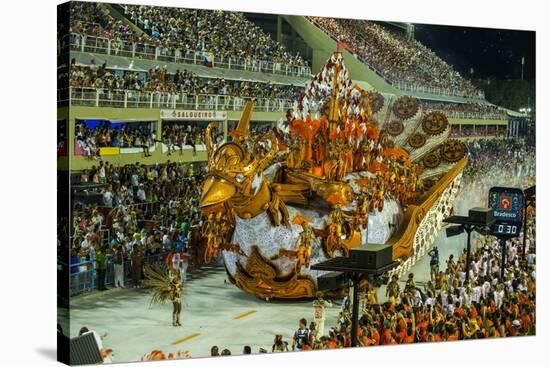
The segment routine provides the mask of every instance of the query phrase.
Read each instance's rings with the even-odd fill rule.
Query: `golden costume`
[[[398,283],[398,276],[394,275],[391,280],[388,284],[386,288],[386,294],[393,305],[396,305],[400,294],[400,287]]]
[[[312,245],[316,237],[309,223],[309,218],[300,216],[299,220],[303,230],[300,234],[298,240],[299,244],[297,248],[296,259],[296,273],[300,273],[301,267],[309,268],[310,264],[309,263],[312,253]],[[292,222],[297,222],[296,220]]]
[[[146,286],[151,288],[152,296],[151,303],[162,304],[167,301],[171,301],[173,305],[172,320],[172,326],[181,326],[180,319],[182,304],[183,285],[181,280],[181,276],[178,270],[174,269],[169,269],[163,264],[161,265],[146,265],[144,271],[146,279],[144,283]]]
[[[240,219],[249,220],[265,214],[273,226],[289,226],[289,211],[285,205],[301,205],[297,210],[319,203],[318,213],[326,219],[326,228],[309,229],[304,225],[302,235],[289,229],[295,247],[290,251],[287,243],[278,244],[280,256],[288,256],[296,259],[294,274],[282,277],[279,264],[272,263],[258,250],[256,256],[240,254],[234,274],[237,285],[246,291],[269,298],[277,297],[290,298],[308,297],[315,293],[315,283],[305,276],[297,274],[303,266],[309,266],[313,246],[317,244],[310,230],[318,235],[326,258],[331,258],[338,249],[347,257],[350,248],[361,245],[362,235],[357,229],[367,224],[367,214],[372,211],[383,211],[386,196],[390,195],[404,207],[411,198],[425,193],[414,190],[423,187],[420,176],[424,174],[414,162],[420,162],[425,166],[418,141],[426,138],[420,132],[415,140],[400,134],[379,133],[368,93],[353,84],[343,63],[342,55],[337,52],[317,76],[322,89],[313,84],[307,96],[302,95],[295,104],[293,112],[286,112],[291,135],[288,142],[275,131],[250,138],[249,126],[255,100],[248,101],[238,125],[230,134],[234,140],[221,144],[213,144],[210,129],[219,123],[209,123],[204,135],[209,169],[204,181],[199,207],[202,213],[209,218],[203,234],[206,245],[205,261],[209,261],[215,258],[221,249],[238,252],[238,244],[230,245],[226,243]],[[349,216],[339,208],[352,202],[355,186],[351,181],[361,176],[368,178],[362,198],[355,198],[356,212]],[[426,203],[410,220],[413,229],[419,227],[435,196],[442,196],[439,192],[424,199]],[[397,241],[392,250],[393,257],[405,260],[411,256],[412,246]],[[340,204],[329,200],[332,195],[339,195],[344,199]],[[326,218],[325,204],[333,205],[333,212]],[[384,124],[396,112],[388,107]],[[220,221],[209,214],[223,212],[224,221]],[[379,112],[383,102],[381,94],[374,112]],[[354,176],[344,182],[344,177],[351,171]],[[247,247],[256,245],[261,248],[262,244],[246,243]],[[229,226],[226,222],[226,217],[234,220]],[[308,101],[318,103],[316,109]],[[451,177],[443,176],[446,181]]]

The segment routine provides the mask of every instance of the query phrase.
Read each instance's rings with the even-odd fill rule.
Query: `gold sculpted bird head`
[[[253,200],[259,184],[258,180],[261,180],[261,173],[265,170],[277,153],[278,149],[276,137],[269,133],[261,137],[258,142],[267,141],[268,152],[260,156],[251,153],[255,147],[255,143],[249,138],[249,124],[255,101],[248,101],[242,116],[235,130],[228,134],[234,139],[215,148],[211,140],[211,129],[218,126],[216,122],[208,125],[205,135],[205,142],[208,158],[209,171],[203,184],[200,207],[204,211],[226,202],[231,201],[232,206],[239,207],[244,207]]]

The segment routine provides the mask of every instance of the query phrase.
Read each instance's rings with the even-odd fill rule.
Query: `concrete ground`
[[[281,334],[290,345],[293,332],[298,326],[298,320],[304,316],[310,322],[313,315],[312,301],[273,301],[266,302],[243,292],[235,286],[225,282],[226,276],[223,267],[208,266],[190,275],[186,287],[182,317],[182,327],[171,327],[171,304],[157,305],[150,305],[150,295],[147,290],[133,289],[114,289],[76,297],[71,300],[70,327],[70,336],[75,337],[82,325],[103,335],[107,333],[103,340],[104,346],[114,349],[114,362],[136,361],[154,349],[159,349],[165,352],[173,352],[179,350],[189,351],[193,358],[209,356],[210,348],[216,344],[220,350],[227,348],[234,354],[241,354],[244,345],[250,345],[254,354],[262,347],[270,351],[275,334]],[[443,267],[450,253],[459,254],[465,246],[465,235],[446,239],[444,229],[439,235],[436,242],[440,252],[440,262]],[[420,285],[429,279],[429,259],[426,255],[414,268],[415,278]],[[336,321],[340,303],[337,299],[333,307],[327,309],[327,319],[325,325],[325,333]],[[379,300],[384,300],[385,287],[379,288]]]

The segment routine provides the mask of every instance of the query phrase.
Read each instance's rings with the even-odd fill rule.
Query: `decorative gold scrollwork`
[[[423,117],[422,122],[422,128],[424,132],[430,135],[438,135],[442,133],[447,128],[448,124],[448,120],[446,116],[441,112],[435,111],[429,113]]]
[[[394,136],[398,136],[399,135],[403,132],[405,128],[403,123],[400,121],[393,121],[389,123],[387,127],[387,131],[390,135]]]
[[[311,277],[299,275],[293,270],[290,276],[280,277],[274,264],[265,259],[261,254],[258,246],[252,246],[245,269],[240,263],[237,263],[237,271],[235,277],[235,284],[246,292],[253,294],[263,299],[278,298],[292,299],[309,298],[314,297],[316,293],[316,287]]]
[[[449,140],[440,146],[440,151],[441,157],[446,161],[450,163],[456,162],[463,158],[466,154],[466,149],[465,145],[461,142],[457,140]]]
[[[371,107],[372,113],[376,113],[380,111],[384,104],[384,98],[382,94],[376,91],[371,91],[367,93],[371,104]]]
[[[431,152],[426,155],[423,159],[423,163],[426,168],[434,168],[440,165],[441,159],[437,153]]]
[[[409,137],[408,142],[411,147],[416,149],[421,147],[425,145],[426,141],[426,136],[422,134],[418,133],[414,133]]]
[[[418,99],[410,96],[402,96],[396,100],[393,106],[393,111],[396,116],[401,119],[404,120],[411,118],[418,112],[419,107],[419,103]]]

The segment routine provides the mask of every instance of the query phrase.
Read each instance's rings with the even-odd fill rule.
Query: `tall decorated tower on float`
[[[200,206],[207,219],[202,230],[204,241],[204,261],[209,262],[222,257],[229,277],[242,290],[265,299],[275,298],[286,299],[312,298],[323,294],[317,288],[317,280],[324,272],[310,269],[312,265],[337,256],[346,256],[351,248],[373,244],[392,244],[392,258],[400,263],[391,272],[400,276],[428,251],[433,244],[443,219],[451,213],[453,201],[458,192],[463,168],[466,164],[466,151],[463,143],[448,139],[450,129],[446,116],[436,111],[422,116],[417,99],[405,95],[392,101],[374,90],[366,91],[360,88],[350,79],[341,52],[335,52],[308,84],[287,115],[287,127],[258,136],[251,136],[249,125],[255,101],[249,101],[237,126],[230,134],[231,142],[216,145],[211,138],[212,130],[221,128],[215,123],[209,124],[206,133],[209,172],[203,186]]]

